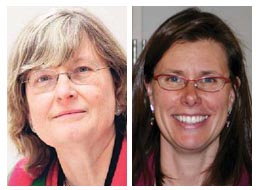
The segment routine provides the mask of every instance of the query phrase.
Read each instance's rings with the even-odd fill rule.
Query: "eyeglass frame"
[[[196,89],[206,92],[217,92],[221,90],[225,85],[225,84],[230,83],[231,83],[231,82],[230,78],[225,77],[221,76],[214,76],[202,77],[194,79],[188,79],[184,77],[180,76],[177,76],[180,78],[184,80],[184,86],[182,88],[174,89],[168,89],[163,87],[160,83],[158,79],[160,78],[158,77],[165,76],[176,76],[178,75],[164,74],[157,74],[159,75],[154,75],[153,78],[155,80],[159,83],[158,84],[162,89],[170,91],[175,91],[183,89],[187,86],[190,81],[194,82],[194,85],[193,85]],[[220,89],[212,91],[203,90],[202,88],[198,87],[198,83],[197,82],[203,79],[207,79],[205,78],[212,78],[223,79],[224,81],[223,85]]]
[[[80,83],[73,81],[72,77],[72,73],[73,74],[77,72],[62,72],[58,73],[58,72],[52,69],[46,69],[48,68],[44,69],[31,70],[31,72],[35,72],[45,70],[43,71],[47,70],[46,71],[48,70],[57,73],[54,76],[55,85],[54,87],[56,86],[60,75],[67,75],[68,79],[75,84],[82,85],[86,85],[82,83]],[[89,67],[89,71],[97,72],[97,71],[105,69],[109,69],[110,67],[108,66],[104,66],[106,67],[94,68],[96,69],[90,68]],[[27,83],[30,85],[31,85],[29,78],[31,77],[28,77],[28,79],[25,79],[25,78],[23,75],[20,80],[21,85],[22,84]],[[81,67],[83,66],[82,64]]]

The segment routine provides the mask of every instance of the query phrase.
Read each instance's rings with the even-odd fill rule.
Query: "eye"
[[[53,79],[53,76],[51,75],[40,75],[42,76],[37,76],[34,81],[36,82],[34,83],[41,83],[46,82]]]
[[[182,81],[181,77],[174,75],[167,75],[169,76],[165,76],[165,81],[168,82],[177,83]]]
[[[217,78],[213,77],[208,77],[201,79],[201,82],[204,83],[215,83],[219,80]]]
[[[81,67],[77,67],[74,71],[74,73],[83,73],[93,70],[89,68],[90,67],[84,66],[79,66]]]
[[[48,82],[54,79],[55,75],[55,72],[54,72],[50,70],[37,70],[39,71],[32,72],[29,78],[30,81],[35,84],[40,84]]]

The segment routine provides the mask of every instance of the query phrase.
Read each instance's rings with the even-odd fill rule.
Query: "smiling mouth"
[[[174,115],[174,118],[180,122],[187,124],[196,124],[204,121],[210,116],[206,115],[198,115],[194,116],[180,115]]]
[[[55,118],[59,118],[65,116],[74,115],[86,112],[84,111],[71,111],[69,112],[65,112],[61,113],[54,117]]]

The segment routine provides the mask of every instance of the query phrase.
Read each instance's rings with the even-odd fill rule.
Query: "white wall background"
[[[116,7],[84,7],[91,13],[101,20],[110,31],[119,43],[125,52],[127,52],[126,46],[127,42],[127,7],[120,7],[114,6]],[[56,8],[70,8],[68,7],[28,7],[20,6],[18,7],[7,7],[7,50],[9,55],[17,37],[20,32],[31,19],[36,16],[51,9]],[[7,140],[7,168],[8,172],[9,172],[21,156],[17,152],[15,147],[12,143],[8,135]]]

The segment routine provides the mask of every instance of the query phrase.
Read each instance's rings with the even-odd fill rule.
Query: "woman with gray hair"
[[[24,157],[15,166],[8,179],[8,185],[28,186],[33,185],[67,186],[80,185],[126,185],[126,58],[122,50],[106,28],[94,17],[82,9],[69,9],[53,11],[38,17],[28,24],[18,38],[9,60],[8,81],[8,119],[10,135],[18,150]]]

